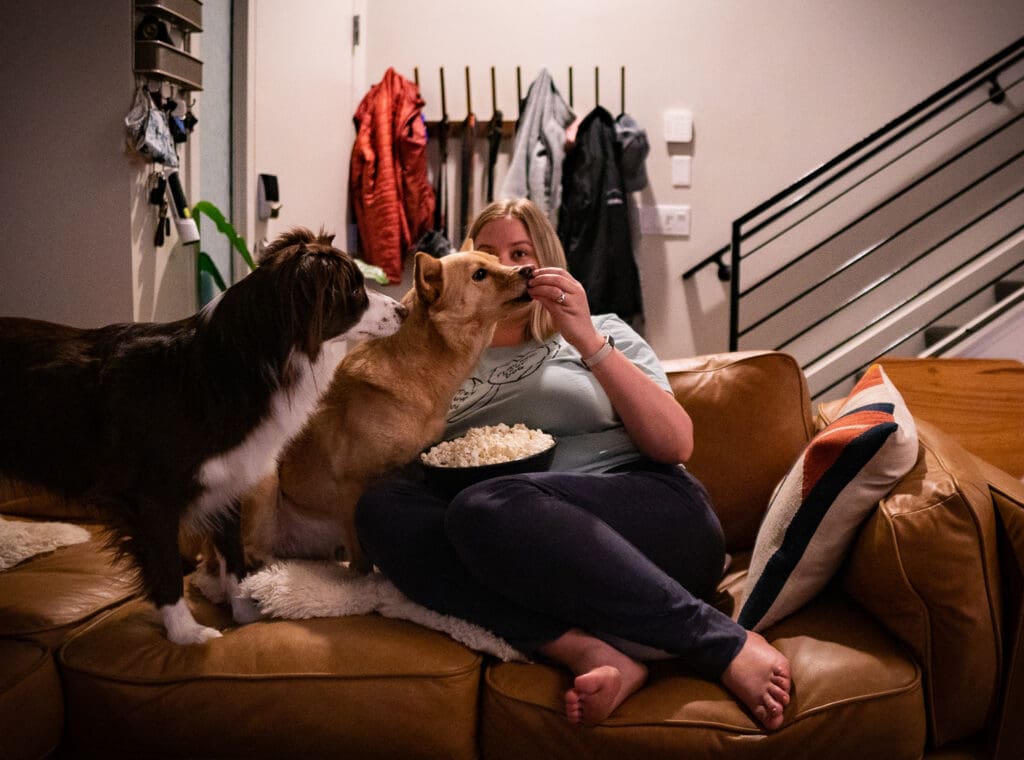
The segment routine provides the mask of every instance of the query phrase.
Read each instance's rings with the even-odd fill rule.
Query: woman
[[[650,347],[616,315],[591,316],[583,287],[566,271],[563,249],[547,218],[531,201],[494,202],[480,213],[468,233],[476,249],[494,254],[505,264],[535,267],[529,286],[533,301],[496,327],[491,347],[451,404],[447,437],[456,437],[472,426],[522,422],[560,439],[551,471],[491,479],[465,489],[450,500],[409,479],[390,478],[366,492],[356,512],[359,536],[370,558],[408,597],[429,608],[474,622],[498,634],[527,655],[544,657],[568,667],[577,677],[565,697],[566,716],[575,723],[596,724],[608,716],[647,680],[647,666],[622,651],[637,643],[679,656],[701,675],[721,682],[770,730],[781,725],[791,686],[789,662],[759,634],[747,631],[703,600],[714,591],[724,566],[724,539],[704,488],[680,464],[688,459],[694,446],[691,419],[671,394],[666,377]]]

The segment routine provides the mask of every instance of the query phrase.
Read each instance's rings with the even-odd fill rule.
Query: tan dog
[[[529,300],[526,283],[533,273],[529,268],[504,266],[491,254],[465,250],[439,259],[417,252],[413,287],[402,300],[410,313],[396,333],[355,346],[342,361],[314,416],[281,456],[276,478],[267,478],[243,507],[248,548],[254,557],[264,561],[276,557],[334,557],[342,545],[352,568],[364,573],[372,569],[355,533],[355,507],[369,481],[395,467],[408,463],[442,434],[449,402],[491,341],[496,323]]]

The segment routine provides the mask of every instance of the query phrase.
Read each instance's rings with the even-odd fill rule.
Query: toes
[[[573,689],[565,693],[565,711],[567,719],[572,723],[577,724],[581,722],[583,717],[583,713],[582,704],[578,694]]]
[[[783,721],[784,706],[766,695],[763,705],[757,709],[761,712],[758,716],[762,723],[766,728],[773,729],[779,727]]]
[[[767,690],[769,695],[774,701],[783,706],[788,705],[790,698],[789,693],[784,689],[774,684],[770,684]]]

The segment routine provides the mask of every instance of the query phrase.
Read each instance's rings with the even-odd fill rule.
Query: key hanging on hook
[[[154,171],[150,177],[150,189],[148,199],[149,203],[153,205],[159,205],[165,201],[166,185],[166,178],[163,171]]]
[[[154,247],[160,247],[165,243],[166,236],[170,234],[170,221],[168,215],[168,204],[165,198],[160,205],[154,237]]]

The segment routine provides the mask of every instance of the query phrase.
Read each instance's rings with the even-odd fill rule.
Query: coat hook
[[[568,70],[568,85],[569,103],[571,109],[573,106],[573,68],[571,65]]]
[[[521,67],[516,65],[516,77],[517,99],[517,112],[520,108],[521,110],[522,100]]]
[[[600,105],[599,86],[599,67],[595,66],[594,71],[594,89],[595,94],[594,101],[596,106]]]
[[[448,117],[446,106],[446,96],[445,79],[444,68],[441,66],[439,70],[440,74],[440,91],[441,97],[442,119],[443,121],[447,121]]]
[[[497,112],[496,87],[495,67],[491,66],[490,70],[491,80],[492,108],[492,113]]]
[[[420,84],[419,75],[419,71],[418,67],[414,67],[414,81],[416,85],[418,89]]]
[[[465,73],[466,97],[467,112],[469,115],[473,113],[471,102],[470,70],[470,66],[465,66]]]
[[[620,66],[620,101],[621,113],[626,113],[625,102],[625,80],[626,82],[625,66]]]

